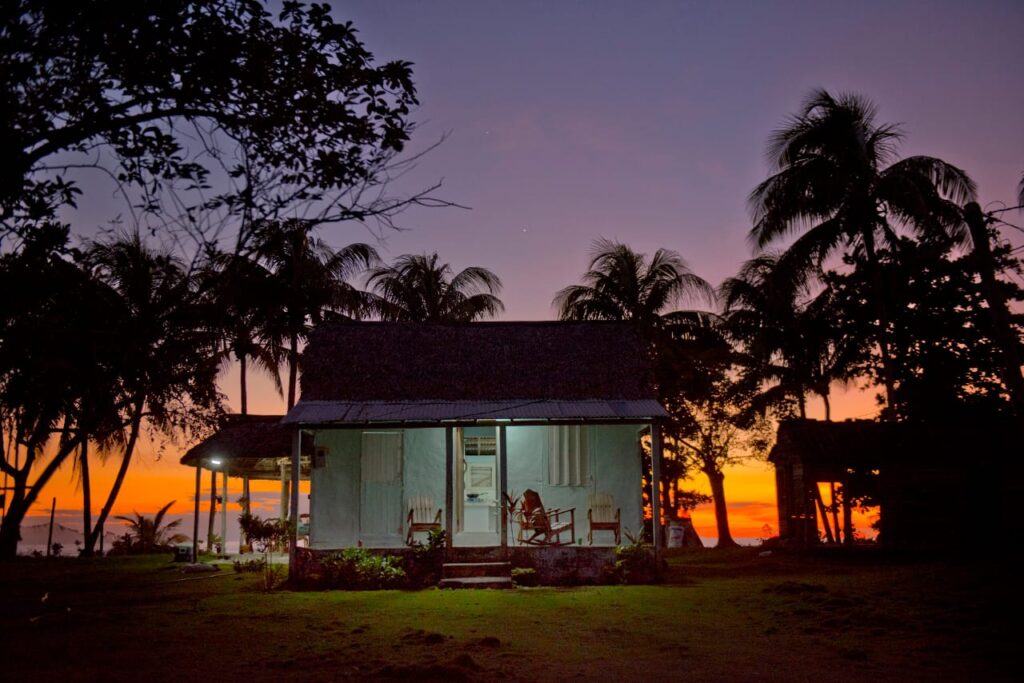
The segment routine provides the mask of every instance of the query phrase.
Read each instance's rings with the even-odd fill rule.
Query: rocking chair
[[[523,494],[523,500],[520,508],[516,513],[516,520],[519,525],[517,541],[520,545],[526,544],[537,545],[560,545],[571,544],[575,536],[574,514],[575,508],[561,509],[545,509],[537,492],[527,489]],[[569,541],[562,541],[560,537],[563,532],[569,532]],[[568,515],[568,519],[563,519],[563,515]],[[527,536],[528,531],[533,533]]]
[[[409,499],[409,510],[407,518],[407,532],[406,545],[412,545],[414,532],[429,532],[441,529],[441,520],[442,510],[437,508],[434,514],[434,502],[432,498],[424,496],[416,496]]]

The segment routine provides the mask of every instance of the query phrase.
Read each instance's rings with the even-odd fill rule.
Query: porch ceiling
[[[400,401],[301,401],[282,419],[282,424],[303,425],[392,423],[451,423],[504,420],[519,421],[580,421],[587,422],[620,421],[642,422],[667,417],[667,413],[658,401],[650,399],[627,400],[541,400],[464,401],[432,400]]]

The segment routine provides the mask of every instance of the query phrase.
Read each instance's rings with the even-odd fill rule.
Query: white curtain
[[[587,484],[589,473],[589,450],[587,446],[586,430],[581,426],[556,426],[550,428],[550,443],[548,463],[548,481],[549,485],[572,486],[583,486]]]

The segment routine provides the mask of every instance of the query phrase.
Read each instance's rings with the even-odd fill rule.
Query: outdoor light
[[[210,464],[216,466],[221,464],[221,459],[214,458],[216,459],[210,459]]]

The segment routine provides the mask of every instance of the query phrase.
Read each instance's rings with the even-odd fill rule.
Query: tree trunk
[[[247,357],[245,353],[241,353],[238,357],[240,366],[240,411],[242,415],[247,415]]]
[[[93,548],[89,546],[88,540],[90,532],[92,528],[91,517],[91,488],[88,453],[88,441],[84,440],[80,449],[80,461],[83,503],[83,545],[81,554],[84,558],[94,555]]]
[[[0,559],[12,559],[16,556],[18,544],[20,540],[20,527],[25,517],[38,496],[53,475],[71,453],[79,447],[80,440],[77,435],[66,440],[40,473],[33,485],[29,486],[28,481],[29,474],[36,459],[33,453],[42,452],[34,443],[26,446],[26,460],[23,466],[11,475],[13,494],[0,527]]]
[[[970,202],[964,208],[964,217],[969,227],[973,243],[973,255],[980,277],[984,296],[987,303],[993,326],[993,335],[999,347],[1001,378],[1010,396],[1019,424],[1024,425],[1024,378],[1021,373],[1022,360],[1019,351],[1019,340],[1011,325],[1009,313],[995,274],[995,265],[989,241],[989,235],[985,218],[978,203]]]
[[[297,382],[298,340],[298,334],[293,331],[290,335],[290,342],[288,356],[289,370],[287,408],[289,410],[295,406]]]
[[[838,515],[839,505],[837,498],[836,487],[835,482],[830,482],[831,507],[833,519],[833,523],[836,533],[836,541],[839,542],[841,538],[840,528]],[[843,534],[845,534],[845,530],[844,528]]]
[[[213,553],[213,540],[216,512],[217,480],[217,474],[216,470],[211,469],[210,473],[211,475],[210,501],[208,521],[207,548],[207,553]]]
[[[737,545],[732,536],[729,528],[727,508],[724,491],[724,474],[715,467],[705,467],[704,471],[709,480],[713,498],[718,536],[718,541],[716,547],[722,548],[727,547],[732,547]]]
[[[131,462],[141,428],[142,416],[144,405],[144,399],[137,397],[132,407],[133,412],[130,424],[129,436],[115,480],[97,520],[96,524],[89,536],[86,546],[87,551],[91,552],[95,546],[122,486]]]
[[[881,415],[881,419],[889,421],[895,420],[895,401],[896,397],[895,382],[895,372],[889,339],[889,320],[887,300],[881,269],[875,249],[873,236],[870,231],[864,231],[863,236],[866,256],[868,262],[875,302],[876,314],[879,320],[879,329],[877,339],[882,368],[882,378],[886,393],[886,406]]]
[[[807,419],[806,410],[806,401],[805,397],[802,393],[797,397],[798,403],[798,410],[800,419]]]
[[[821,396],[824,405],[825,415],[825,421],[831,421],[831,412],[830,401],[828,393],[822,393]]]

